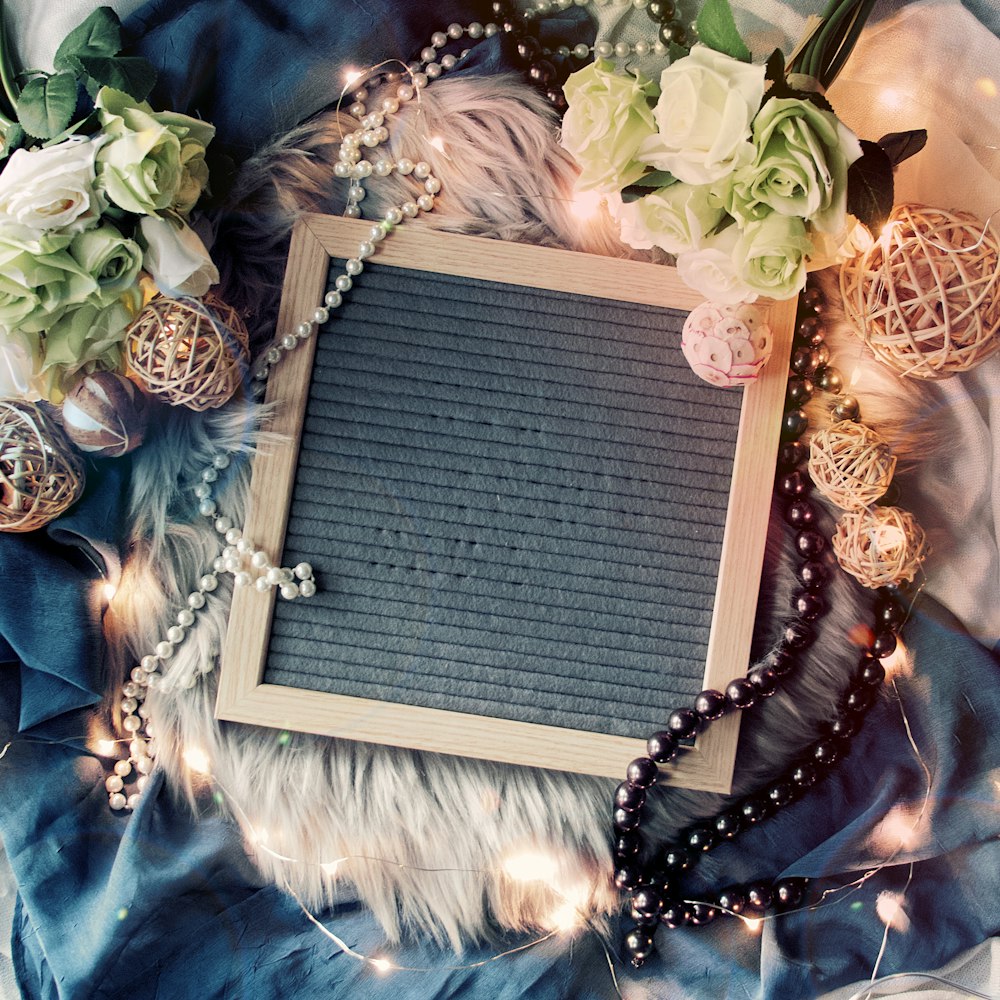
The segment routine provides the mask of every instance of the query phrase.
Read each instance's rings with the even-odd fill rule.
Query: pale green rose
[[[674,255],[697,248],[705,236],[717,226],[724,216],[724,211],[708,186],[692,186],[681,182],[653,191],[630,203],[611,207],[611,214],[619,221],[621,236],[624,242],[636,248],[645,249],[656,246]]]
[[[801,218],[772,214],[762,220],[748,224],[735,243],[734,260],[739,263],[742,280],[757,293],[779,300],[787,299],[795,295],[804,287],[806,278],[806,255],[812,251],[812,244],[806,233],[805,225]]]
[[[862,153],[858,139],[831,112],[825,111],[808,101],[786,98],[772,98],[765,103],[753,124],[754,161],[736,173],[728,204],[729,212],[743,224],[761,219],[772,212],[803,219],[822,232],[839,233],[844,229],[848,168]]]
[[[181,181],[171,207],[183,215],[189,214],[199,200],[209,181],[209,171],[205,158],[206,147],[214,138],[215,128],[206,122],[173,112],[159,112],[153,114],[157,120],[166,125],[179,137],[181,143],[180,160],[182,171]]]
[[[105,224],[98,228],[81,233],[75,237],[70,245],[69,252],[85,271],[94,278],[98,286],[96,302],[107,306],[136,284],[142,265],[142,250],[135,241],[125,238],[113,225]]]
[[[568,105],[562,124],[561,143],[573,156],[582,171],[575,185],[580,190],[619,191],[640,178],[646,169],[636,158],[640,144],[655,133],[655,123],[647,98],[656,89],[650,81],[614,71],[612,62],[597,60],[589,66],[571,75],[563,88]]]
[[[80,266],[67,250],[72,238],[69,234],[37,233],[15,226],[2,226],[0,230],[0,328],[28,333],[40,333],[46,330],[70,308],[85,301],[98,290],[97,281]]]
[[[639,154],[642,161],[669,172],[683,182],[697,185],[711,184],[751,159],[750,124],[758,110],[764,94],[765,67],[745,63],[702,45],[695,45],[689,54],[668,66],[660,76],[660,96],[653,113],[659,131],[644,142]]]
[[[138,287],[134,287],[109,304],[89,302],[69,311],[46,333],[43,372],[58,367],[65,376],[84,368],[118,368],[121,360],[120,348],[127,329],[142,306],[142,294]]]
[[[106,87],[100,90],[95,101],[104,134],[110,138],[97,156],[98,182],[110,200],[124,210],[141,215],[151,215],[169,208],[179,199],[182,204],[192,206],[196,186],[199,194],[207,172],[202,170],[204,147],[214,133],[212,127],[196,119],[172,113],[157,113],[145,102],[137,102],[122,92]]]

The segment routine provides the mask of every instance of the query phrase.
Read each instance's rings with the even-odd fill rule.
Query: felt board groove
[[[407,270],[373,266],[365,271],[319,338],[285,543],[286,559],[328,568],[329,585],[309,601],[277,604],[264,682],[529,722],[559,716],[568,727],[637,738],[659,726],[678,699],[690,700],[702,687],[716,577],[703,569],[720,559],[741,399],[700,382],[681,359],[677,343],[684,313],[636,305],[624,320],[617,303],[452,277],[434,283],[430,298],[426,276]],[[622,485],[641,484],[660,497],[651,513],[623,514]],[[336,570],[341,561],[368,572],[372,585],[361,595]],[[653,426],[636,427],[627,400],[638,393],[646,399]],[[535,401],[529,430],[522,409],[510,403],[511,390]],[[567,393],[554,414],[547,405],[547,387],[556,384]],[[446,370],[455,387],[448,400],[431,391]],[[342,482],[370,495],[367,505],[342,498]],[[684,625],[670,620],[675,601],[694,614]],[[343,395],[322,373],[331,373],[354,391]],[[489,374],[490,384],[467,384],[466,373]],[[591,412],[607,400],[600,425],[592,425]],[[485,546],[477,538],[485,528],[499,543]],[[506,469],[510,482],[500,485],[491,470]],[[546,482],[527,498],[524,481]],[[519,323],[506,321],[516,304]]]
[[[281,552],[282,565],[313,564],[319,589],[309,600],[271,602],[250,587],[236,591],[216,708],[220,717],[609,775],[617,775],[671,708],[746,668],[784,380],[764,377],[752,393],[718,392],[693,376],[678,350],[680,326],[693,301],[668,268],[414,230],[411,225],[382,244],[326,327],[291,354],[268,385],[268,399],[291,400],[275,424],[294,444],[255,460],[247,534]],[[317,302],[338,270],[336,247],[353,248],[358,227],[350,221],[308,216],[295,230],[277,335]],[[728,717],[698,741],[677,783],[728,790],[738,722]],[[793,311],[770,309],[779,349],[788,352]],[[725,609],[727,629],[715,628],[714,607]]]

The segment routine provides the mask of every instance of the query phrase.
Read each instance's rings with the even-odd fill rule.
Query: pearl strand
[[[153,726],[145,700],[149,690],[192,689],[201,674],[214,670],[214,659],[202,660],[197,671],[182,676],[164,674],[163,669],[196,621],[197,613],[207,606],[209,594],[217,589],[221,573],[231,573],[236,587],[254,586],[260,593],[275,588],[285,600],[314,596],[317,589],[312,567],[304,561],[293,568],[274,566],[264,550],[258,549],[228,517],[219,515],[212,488],[231,463],[230,454],[218,453],[203,471],[194,489],[200,515],[212,519],[214,527],[225,543],[212,563],[212,569],[200,577],[197,589],[191,593],[153,652],[142,657],[121,689],[122,729],[130,735],[129,757],[116,761],[113,773],[104,781],[111,808],[116,811],[134,811],[154,765],[156,751]],[[333,287],[318,306],[266,351],[253,376],[260,389],[276,363],[328,321],[364,268],[364,261],[376,254],[377,247],[398,225],[434,208],[434,197],[442,187],[425,161],[379,159],[374,167],[361,158],[360,147],[375,148],[389,137],[383,121],[426,84],[426,78],[398,86],[395,97],[383,99],[381,112],[369,114],[362,103],[368,96],[364,87],[355,92],[352,114],[360,119],[360,127],[343,140],[334,174],[350,181],[347,216],[361,216],[359,204],[365,193],[359,182],[373,175],[386,178],[394,171],[423,181],[424,192],[415,199],[387,210],[345,264],[344,272],[335,278]],[[496,34],[496,25],[477,26],[475,22],[463,30],[474,38]],[[125,779],[137,773],[134,793],[125,794]]]

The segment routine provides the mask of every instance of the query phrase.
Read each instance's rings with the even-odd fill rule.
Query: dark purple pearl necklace
[[[824,303],[819,289],[810,286],[800,298],[778,457],[775,489],[785,499],[784,520],[792,528],[795,548],[800,560],[796,573],[799,585],[790,602],[796,617],[786,624],[774,649],[742,677],[733,678],[723,692],[708,689],[697,696],[691,708],[678,708],[669,714],[666,728],[649,736],[646,755],[629,763],[625,780],[615,789],[613,807],[615,883],[629,894],[629,910],[635,925],[625,934],[625,947],[632,964],[639,968],[654,950],[657,927],[703,926],[724,913],[751,918],[762,918],[769,909],[779,912],[797,908],[808,902],[809,880],[794,877],[727,886],[715,893],[711,902],[686,904],[680,882],[703,854],[732,839],[806,793],[845,756],[886,675],[879,660],[891,654],[906,613],[891,591],[879,591],[875,602],[873,628],[862,637],[860,657],[852,681],[834,716],[823,724],[820,735],[781,776],[729,806],[712,819],[696,823],[644,861],[640,829],[648,790],[655,785],[661,768],[676,759],[680,742],[696,735],[727,712],[746,710],[775,693],[783,678],[795,671],[797,654],[814,643],[816,622],[828,611],[822,591],[832,572],[825,557],[826,539],[815,527],[819,513],[807,498],[812,484],[804,468],[809,448],[800,439],[809,422],[802,408],[818,387],[838,397],[831,411],[835,420],[860,418],[858,400],[842,395],[843,377],[831,366],[820,319]]]

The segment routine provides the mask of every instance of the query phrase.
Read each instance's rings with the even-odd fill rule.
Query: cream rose
[[[95,184],[95,157],[102,139],[71,138],[52,147],[31,150],[19,149],[12,154],[0,175],[0,223],[17,224],[36,231],[58,231],[76,233],[96,224],[106,204]]]
[[[612,207],[609,201],[609,209],[620,225],[622,241],[636,248],[644,250],[656,245],[672,255],[697,249],[706,235],[721,221],[724,211],[707,187],[677,183],[667,187],[655,190],[631,203]]]
[[[780,300],[794,296],[804,287],[806,278],[806,256],[813,248],[807,235],[804,222],[799,218],[773,214],[758,222],[751,223],[741,233],[734,250],[734,259],[741,262],[741,277],[754,292]]]
[[[764,104],[753,124],[754,161],[736,173],[730,195],[729,212],[743,224],[760,219],[772,212],[803,219],[822,232],[839,233],[844,227],[846,205],[848,168],[862,153],[859,141],[831,112],[820,109],[810,101],[773,97]]]
[[[635,181],[645,172],[645,167],[635,159],[640,145],[656,132],[653,115],[647,99],[652,89],[650,81],[615,72],[612,63],[597,59],[593,64],[571,75],[563,88],[568,105],[562,124],[561,144],[571,153],[581,170],[576,186],[580,190],[619,191]]]
[[[38,399],[40,394],[36,391],[33,383],[39,373],[41,365],[41,346],[39,336],[15,330],[0,333],[0,397],[19,397],[31,399]]]
[[[653,112],[658,132],[643,143],[638,156],[642,161],[669,172],[682,181],[697,185],[711,184],[752,158],[753,148],[749,142],[750,124],[758,110],[764,93],[765,67],[744,63],[702,45],[694,45],[690,54],[667,67],[660,77],[660,96]]]
[[[192,206],[195,188],[200,192],[198,157],[204,153],[204,146],[215,135],[212,126],[184,115],[154,112],[146,102],[136,102],[124,93],[105,87],[99,92],[95,103],[104,133],[110,138],[97,155],[98,182],[112,202],[126,211],[141,215],[151,215],[172,207],[177,200],[181,206]]]
[[[166,294],[182,294],[201,297],[219,280],[219,274],[203,242],[194,230],[183,222],[157,217],[146,217],[140,220],[141,237],[146,246],[144,266],[150,273],[161,291]]]
[[[678,255],[677,260],[678,274],[686,284],[713,302],[724,305],[732,305],[742,302],[753,302],[758,296],[742,278],[734,253],[738,237],[736,226],[730,226],[721,233],[704,240],[698,249]]]

